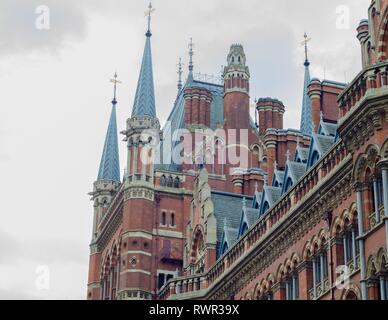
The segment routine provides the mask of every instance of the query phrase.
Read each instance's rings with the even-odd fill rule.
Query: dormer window
[[[241,57],[239,55],[238,60],[238,62],[241,63]]]

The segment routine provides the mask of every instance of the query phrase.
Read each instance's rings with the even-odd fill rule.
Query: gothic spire
[[[152,5],[150,2],[149,9],[146,13],[146,15],[148,18],[148,27],[146,35],[146,41],[143,56],[141,68],[136,92],[132,114],[132,117],[137,116],[142,116],[147,115],[156,118],[155,99],[154,89],[153,70],[152,63],[151,46],[151,42],[150,40],[152,35],[151,30],[151,14],[155,11],[152,7]]]
[[[119,161],[118,140],[117,130],[116,115],[116,106],[117,102],[116,97],[116,92],[117,84],[121,82],[117,78],[117,74],[115,74],[114,78],[110,81],[114,83],[114,96],[112,102],[112,109],[109,123],[106,135],[105,142],[101,159],[97,181],[109,181],[120,182],[120,172]]]
[[[304,38],[306,39],[302,43],[305,49],[305,60],[304,64],[305,68],[304,82],[303,99],[302,106],[301,125],[300,129],[303,134],[311,136],[313,131],[312,120],[311,100],[308,94],[308,86],[311,80],[310,75],[309,67],[310,63],[308,59],[308,47],[307,45],[310,40],[305,32]]]

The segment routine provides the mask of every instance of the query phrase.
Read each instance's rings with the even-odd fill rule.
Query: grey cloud
[[[14,1],[16,0],[2,0],[0,3],[0,55],[26,54],[37,51],[42,52],[57,53],[69,39],[82,40],[86,33],[86,20],[85,13],[79,5],[74,1],[65,1],[45,0],[44,4],[50,8],[51,22],[51,30],[38,30],[34,24],[38,16],[35,11],[38,6],[42,5],[42,1],[38,0]]]
[[[35,300],[39,299],[35,296],[28,293],[26,293],[20,290],[8,289],[1,289],[0,287],[0,300]]]
[[[41,264],[50,264],[63,261],[67,263],[84,264],[86,263],[89,252],[87,246],[83,243],[78,243],[70,240],[64,241],[56,239],[48,239],[43,236],[41,238],[28,241],[25,239],[12,235],[0,230],[0,263],[16,263],[20,260],[34,262]]]

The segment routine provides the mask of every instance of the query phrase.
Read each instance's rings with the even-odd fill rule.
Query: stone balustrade
[[[347,113],[357,105],[359,101],[361,101],[368,91],[386,86],[388,86],[388,62],[381,63],[375,64],[365,69],[356,76],[355,78],[341,94],[338,99],[339,106],[340,112],[340,118],[344,117]]]

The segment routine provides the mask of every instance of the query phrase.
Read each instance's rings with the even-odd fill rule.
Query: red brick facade
[[[388,91],[387,71],[388,1],[375,0],[369,9],[369,22],[361,22],[358,32],[363,54],[362,71],[346,88],[335,82],[312,79],[309,89],[314,127],[317,134],[322,121],[337,123],[337,137],[327,152],[294,183],[227,251],[218,257],[216,230],[218,223],[210,193],[214,190],[228,194],[252,196],[271,183],[276,170],[286,169],[288,159],[293,159],[298,148],[309,148],[312,140],[298,131],[283,129],[284,104],[275,99],[260,99],[257,104],[259,130],[253,127],[249,115],[249,71],[241,45],[232,45],[224,72],[224,122],[218,125],[225,129],[248,129],[248,142],[249,156],[248,167],[233,174],[238,167],[232,164],[218,165],[203,164],[203,170],[194,165],[184,165],[181,172],[155,169],[153,165],[141,163],[139,152],[147,143],[138,138],[139,119],[130,119],[125,135],[128,142],[128,175],[120,186],[107,185],[103,194],[100,186],[95,186],[95,212],[100,212],[91,246],[88,288],[88,299],[250,299],[254,300],[375,299],[388,299],[388,264],[387,244],[388,222]],[[186,126],[210,127],[210,108],[214,97],[209,90],[192,87],[185,90],[184,121]],[[153,119],[146,119],[147,126],[160,129]],[[341,277],[341,271],[346,270],[345,283],[336,283]],[[228,145],[228,140],[219,143]]]

